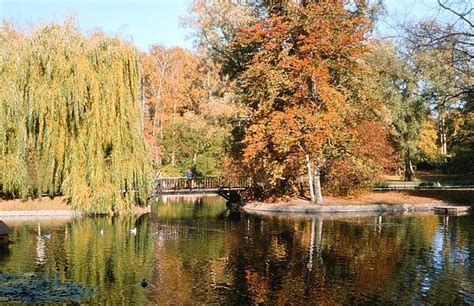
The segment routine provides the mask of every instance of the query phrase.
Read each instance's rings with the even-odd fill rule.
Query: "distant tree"
[[[147,111],[145,123],[145,132],[149,143],[152,148],[156,164],[166,175],[181,175],[188,167],[201,174],[214,175],[220,174],[224,147],[229,128],[229,121],[240,109],[231,104],[233,98],[223,88],[227,82],[220,77],[218,65],[204,58],[189,51],[179,48],[167,48],[160,46],[153,46],[149,53],[142,54],[141,60],[143,68],[143,81]]]
[[[200,117],[191,113],[187,113],[184,117],[180,118],[176,123],[167,125],[164,130],[164,138],[163,140],[164,154],[163,164],[172,172],[177,173],[185,173],[186,169],[192,169],[197,175],[219,175],[224,155],[224,148],[223,143],[225,139],[225,130],[215,126],[210,125]],[[175,165],[171,165],[170,158],[172,152],[176,153]]]
[[[454,155],[450,162],[453,169],[458,172],[463,173],[474,174],[474,94],[470,94],[467,99],[466,104],[462,111],[461,122],[457,134],[453,137],[452,148]]]
[[[393,45],[386,43],[375,43],[372,47],[372,51],[366,55],[367,68],[370,73],[367,82],[372,87],[371,91],[376,99],[383,101],[386,108],[384,112],[385,121],[390,128],[391,141],[395,144],[396,149],[400,154],[404,164],[406,181],[412,180],[414,173],[414,165],[419,157],[420,132],[427,117],[427,110],[423,102],[418,95],[418,80],[415,72],[413,66],[398,54]]]
[[[153,150],[156,163],[159,167],[162,163],[163,141],[163,129],[167,123],[175,124],[180,116],[193,104],[195,82],[200,77],[198,69],[199,59],[189,51],[179,48],[173,48],[169,49],[161,46],[153,46],[149,53],[142,54],[141,60],[143,68],[143,80],[147,112],[147,118],[145,128],[146,135]],[[172,163],[174,163],[175,153],[172,152]]]
[[[438,133],[435,124],[434,120],[427,118],[422,124],[420,131],[420,137],[418,145],[419,155],[419,161],[428,163],[434,165],[438,164],[442,159],[443,157],[439,149],[438,142]]]
[[[447,17],[443,19],[423,21],[417,24],[406,26],[405,46],[412,62],[415,66],[420,79],[420,96],[430,108],[432,112],[432,116],[436,119],[438,132],[438,140],[442,157],[445,163],[451,155],[449,149],[452,145],[451,140],[458,132],[459,117],[466,105],[467,101],[472,94],[474,87],[472,60],[474,56],[473,52],[474,36],[472,32],[473,25],[472,21],[473,9],[469,0],[452,1],[438,0],[438,4]]]

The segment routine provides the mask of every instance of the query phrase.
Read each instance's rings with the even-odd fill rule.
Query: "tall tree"
[[[426,22],[419,25],[416,30],[412,30],[410,38],[407,43],[408,51],[421,83],[419,87],[420,97],[424,102],[431,109],[433,117],[436,118],[439,133],[440,152],[446,161],[448,155],[449,139],[451,135],[455,134],[455,126],[448,124],[462,107],[469,92],[472,91],[472,83],[473,79],[471,74],[467,72],[471,60],[469,55],[457,47],[460,43],[457,36],[446,36],[443,40],[439,40],[436,44],[429,42],[434,36],[447,35],[440,25],[430,22]]]
[[[321,169],[327,166],[327,160],[339,150],[348,149],[341,144],[349,143],[353,135],[350,131],[370,113],[369,99],[364,98],[363,91],[355,89],[349,80],[358,74],[359,65],[357,61],[366,51],[366,35],[370,25],[366,15],[366,4],[362,1],[355,1],[353,6],[347,6],[345,1],[328,1],[285,3],[278,7],[271,5],[261,16],[261,20],[252,26],[240,28],[235,40],[230,44],[229,53],[239,55],[234,58],[240,61],[231,75],[235,75],[240,95],[250,111],[242,143],[244,165],[255,175],[255,179],[265,184],[269,192],[278,195],[290,194],[303,165],[306,170],[311,199],[314,203],[322,203],[321,181]]]
[[[405,44],[420,77],[420,89],[422,97],[432,110],[432,116],[436,119],[438,130],[438,136],[441,154],[446,162],[450,156],[451,139],[457,135],[459,126],[455,123],[463,112],[473,91],[473,42],[474,36],[472,32],[473,25],[472,20],[473,9],[469,0],[452,1],[446,0],[438,0],[438,5],[440,6],[443,18],[429,20],[405,27],[406,35]]]
[[[0,191],[22,196],[49,194],[51,196],[64,195],[73,208],[89,213],[110,214],[128,212],[137,204],[145,204],[148,195],[151,164],[142,133],[139,64],[135,48],[129,44],[99,33],[86,36],[78,32],[73,22],[67,22],[63,25],[51,24],[41,27],[31,34],[19,34],[6,24],[0,27],[0,166]]]
[[[426,119],[427,112],[422,99],[418,96],[418,79],[414,70],[413,66],[399,55],[392,44],[386,43],[374,43],[372,46],[372,51],[366,55],[367,68],[369,72],[367,84],[372,87],[371,91],[374,97],[379,100],[384,102],[386,109],[384,113],[386,123],[390,128],[391,139],[394,143],[397,151],[399,152],[404,163],[405,180],[412,181],[414,174],[414,165],[418,159],[419,153],[420,133],[423,123]]]
[[[195,81],[198,77],[198,58],[188,51],[180,48],[174,48],[168,49],[161,46],[153,46],[149,53],[143,54],[141,60],[144,73],[144,87],[146,102],[148,113],[145,129],[149,142],[153,150],[156,164],[160,166],[162,163],[162,155],[163,149],[162,145],[164,136],[163,133],[164,128],[167,123],[175,124],[180,116],[186,109],[191,107],[193,100],[192,93],[195,86]],[[176,152],[171,152],[172,163],[175,164]]]
[[[224,75],[232,74],[240,70],[241,66],[238,54],[234,53],[229,49],[230,43],[236,39],[237,29],[254,24],[258,19],[258,14],[255,5],[258,5],[258,1],[253,2],[248,1],[193,0],[189,9],[190,13],[189,17],[185,20],[187,25],[195,31],[194,34],[197,48],[208,58],[219,65]]]

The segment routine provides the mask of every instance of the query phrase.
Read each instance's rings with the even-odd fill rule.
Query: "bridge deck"
[[[181,189],[176,189],[163,190],[159,192],[156,193],[160,194],[167,195],[190,194],[218,194],[222,191],[226,190],[243,191],[247,189],[248,188],[228,187],[223,187],[221,188],[203,188]]]
[[[156,194],[182,194],[205,193],[213,193],[218,194],[223,191],[243,191],[252,186],[250,180],[246,179],[228,179],[220,177],[197,177],[192,179],[188,179],[185,177],[168,177],[156,179]]]

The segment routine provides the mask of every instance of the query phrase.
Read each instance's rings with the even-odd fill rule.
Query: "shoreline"
[[[243,210],[249,212],[271,212],[292,214],[296,213],[305,214],[336,213],[357,213],[362,212],[385,213],[413,212],[416,211],[434,211],[435,207],[446,206],[474,206],[474,189],[467,190],[447,190],[423,191],[419,190],[409,191],[398,191],[368,192],[349,198],[326,197],[324,203],[320,205],[312,203],[307,199],[288,199],[290,200],[275,203],[251,202],[241,206]]]
[[[285,212],[263,211],[249,210],[244,213],[265,217],[274,218],[288,220],[314,220],[312,219],[329,221],[330,220],[357,220],[361,218],[396,216],[419,217],[430,217],[435,215],[433,210],[415,211],[379,212],[372,211],[370,212],[350,212],[328,213],[303,213],[293,212],[291,213]]]
[[[247,212],[265,212],[288,213],[320,214],[323,213],[346,213],[369,212],[385,213],[390,212],[404,212],[427,211],[434,211],[435,207],[442,206],[458,206],[451,204],[441,204],[437,203],[427,204],[364,204],[358,205],[354,204],[350,205],[319,205],[308,203],[309,204],[303,203],[298,204],[292,203],[286,203],[270,204],[258,202],[252,202],[243,206],[242,209]]]
[[[88,216],[80,211],[72,209],[71,206],[66,203],[64,197],[53,197],[55,198],[43,197],[25,200],[19,199],[4,199],[0,198],[0,219],[3,218],[72,218],[86,216]],[[143,207],[139,206],[135,206],[131,212],[123,215],[142,215],[151,212],[151,207],[148,205]],[[117,214],[119,217],[121,214]]]
[[[0,211],[0,218],[5,218],[3,217],[12,218],[35,217],[76,217],[81,215],[81,214],[72,210],[49,210],[45,209],[43,210],[18,210]]]
[[[378,213],[426,211],[434,211],[435,207],[444,206],[474,206],[474,189],[466,190],[420,191],[404,191],[370,192],[347,198],[325,197],[325,202],[321,205],[312,204],[309,200],[302,198],[275,203],[250,202],[240,207],[245,212],[266,212],[311,214],[332,213],[350,213],[369,212]],[[43,218],[47,217],[54,218],[70,218],[84,215],[78,211],[74,211],[65,201],[64,197],[43,197],[41,198],[24,200],[0,198],[0,218]],[[128,215],[141,215],[151,212],[151,205],[143,207],[136,207]],[[171,199],[180,196],[172,195]]]

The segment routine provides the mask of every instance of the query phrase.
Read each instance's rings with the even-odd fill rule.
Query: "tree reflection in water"
[[[51,232],[51,239],[44,242],[44,263],[37,264],[34,250],[37,234],[36,223],[13,223],[15,243],[9,246],[8,253],[0,253],[1,272],[45,272],[98,289],[92,302],[180,304],[187,303],[217,303],[238,304],[261,303],[295,304],[304,303],[383,303],[394,304],[431,303],[452,304],[473,303],[474,266],[472,252],[474,245],[473,216],[449,217],[449,222],[441,217],[428,214],[411,216],[361,216],[345,217],[330,215],[289,217],[280,215],[266,216],[228,213],[220,198],[168,199],[168,203],[158,203],[153,207],[151,215],[138,218],[89,218],[69,220],[59,223],[44,222],[41,226],[42,232]],[[144,278],[150,281],[147,288],[140,288],[139,281]],[[137,228],[137,236],[130,235],[130,228]]]

